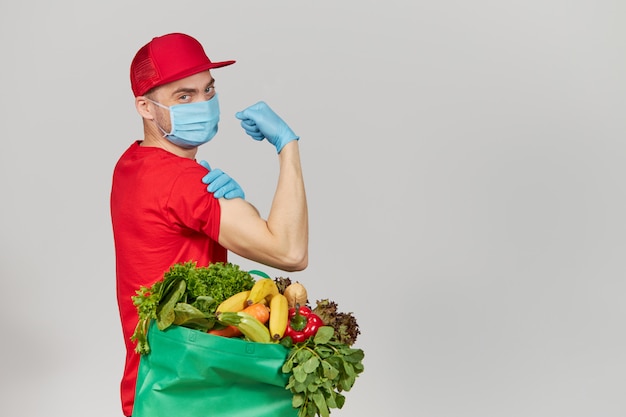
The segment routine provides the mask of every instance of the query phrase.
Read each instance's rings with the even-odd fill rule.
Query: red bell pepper
[[[290,336],[294,343],[302,342],[315,335],[320,327],[324,326],[322,319],[317,315],[313,313],[309,307],[296,305],[296,308],[290,308],[288,318],[288,322],[285,334],[285,336]]]

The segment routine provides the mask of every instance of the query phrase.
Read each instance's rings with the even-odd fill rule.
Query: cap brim
[[[166,79],[162,79],[159,83],[151,87],[154,88],[176,81],[198,73],[212,69],[224,67],[232,64],[236,62],[235,60],[227,60],[229,61],[212,62],[208,64],[206,63],[202,64],[202,65],[186,69],[185,71],[172,75]]]
[[[230,65],[236,62],[235,60],[230,60],[226,61],[216,62],[211,63],[211,64],[208,69],[217,68],[218,68]]]

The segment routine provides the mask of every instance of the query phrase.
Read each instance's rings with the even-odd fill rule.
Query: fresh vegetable
[[[270,312],[268,307],[260,303],[256,303],[246,307],[242,311],[251,315],[264,324],[268,322],[270,318]],[[230,325],[223,328],[214,328],[209,330],[208,333],[221,336],[228,337],[234,337],[241,336],[242,334],[238,327]],[[218,315],[220,312],[218,309]]]
[[[274,280],[280,293],[284,295],[284,290],[292,283],[291,279],[288,277],[275,277]]]
[[[195,263],[187,263],[185,268],[188,272],[187,281],[189,300],[193,303],[196,297],[203,296],[211,297],[216,303],[208,312],[214,313],[218,305],[231,296],[241,291],[250,290],[255,283],[254,278],[247,272],[240,269],[237,265],[230,263],[213,263],[206,267],[195,267]]]
[[[287,299],[284,295],[279,293],[272,297],[270,301],[270,308],[269,327],[271,338],[277,341],[281,339],[285,333],[287,325],[289,310]]]
[[[353,386],[357,377],[363,372],[364,368],[363,364],[364,354],[363,350],[350,347],[336,340],[334,329],[330,326],[321,326],[313,338],[309,338],[305,342],[293,344],[289,338],[284,338],[280,343],[290,349],[288,356],[282,368],[282,372],[290,375],[286,388],[292,392],[293,396],[292,403],[293,407],[298,409],[298,417],[312,417],[316,415],[323,417],[329,417],[330,409],[335,408],[341,409],[345,402],[345,397],[342,392],[349,391]]]
[[[209,330],[208,333],[213,335],[231,338],[233,337],[237,337],[242,335],[241,331],[236,327],[234,326],[225,326],[219,328],[215,327]]]
[[[271,299],[272,296],[278,293],[278,289],[276,283],[270,278],[261,278],[256,281],[251,290],[247,300],[247,304],[249,305],[260,302],[265,299]]]
[[[324,324],[320,317],[313,313],[312,313],[310,307],[297,305],[296,307],[290,308],[285,336],[288,336],[296,343],[302,342],[315,335],[319,328],[324,325]]]
[[[338,304],[335,302],[328,299],[324,299],[316,301],[316,306],[311,310],[321,318],[325,325],[332,326],[335,330],[335,335],[338,341],[351,347],[356,341],[360,331],[356,318],[351,312],[347,313],[338,311]]]
[[[289,308],[293,308],[297,305],[306,305],[308,302],[308,295],[305,287],[299,282],[295,282],[286,287],[283,294],[287,297]]]
[[[269,321],[270,317],[270,309],[265,305],[261,303],[256,303],[246,307],[243,311],[244,312],[251,315],[261,322],[261,323],[265,324]]]
[[[247,339],[254,342],[269,343],[272,341],[270,336],[269,329],[255,317],[250,314],[241,311],[239,312],[226,312],[218,313],[217,318],[219,322],[225,325],[231,325],[237,327],[246,338]]]
[[[143,286],[138,289],[132,300],[138,311],[138,322],[131,340],[136,342],[135,351],[140,354],[146,354],[150,352],[147,336],[150,320],[156,320],[159,329],[163,330],[173,324],[204,331],[211,329],[216,323],[215,311],[220,304],[230,297],[242,291],[250,290],[255,285],[255,281],[248,272],[240,270],[238,265],[227,263],[215,263],[205,267],[197,267],[195,262],[173,264],[161,280],[148,287]]]
[[[309,306],[299,282],[292,283],[289,278],[278,277],[273,280],[259,271],[242,272],[234,264],[213,264],[205,268],[198,268],[192,263],[174,265],[164,276],[163,280],[156,282],[150,287],[141,287],[133,299],[140,319],[132,339],[137,342],[136,352],[144,354],[150,352],[146,335],[151,320],[156,320],[158,328],[164,329],[173,324],[192,328],[227,337],[242,337],[251,342],[279,343],[289,350],[281,371],[289,376],[286,389],[292,391],[292,406],[297,409],[297,417],[329,417],[331,408],[342,408],[345,402],[344,392],[352,388],[356,379],[363,371],[364,351],[352,347],[361,331],[353,314],[339,311],[337,303],[326,299],[318,300],[314,308]],[[249,275],[253,272],[262,277],[256,281]],[[294,306],[290,308],[288,298],[293,297]]]

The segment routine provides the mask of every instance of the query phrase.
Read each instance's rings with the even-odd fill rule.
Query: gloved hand
[[[223,197],[227,199],[240,198],[245,199],[245,195],[243,190],[235,180],[221,170],[219,169],[211,169],[209,163],[203,160],[199,163],[210,171],[202,179],[203,183],[208,184],[207,191],[212,192],[215,198],[221,198]]]
[[[241,111],[236,113],[235,117],[241,121],[241,125],[248,135],[259,142],[265,138],[276,147],[278,154],[288,142],[300,139],[283,120],[264,102],[259,102]]]

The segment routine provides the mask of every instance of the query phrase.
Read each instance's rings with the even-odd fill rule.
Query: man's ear
[[[135,99],[135,105],[138,112],[144,119],[153,120],[154,116],[150,110],[150,107],[149,107],[147,98],[144,96],[137,96]]]

